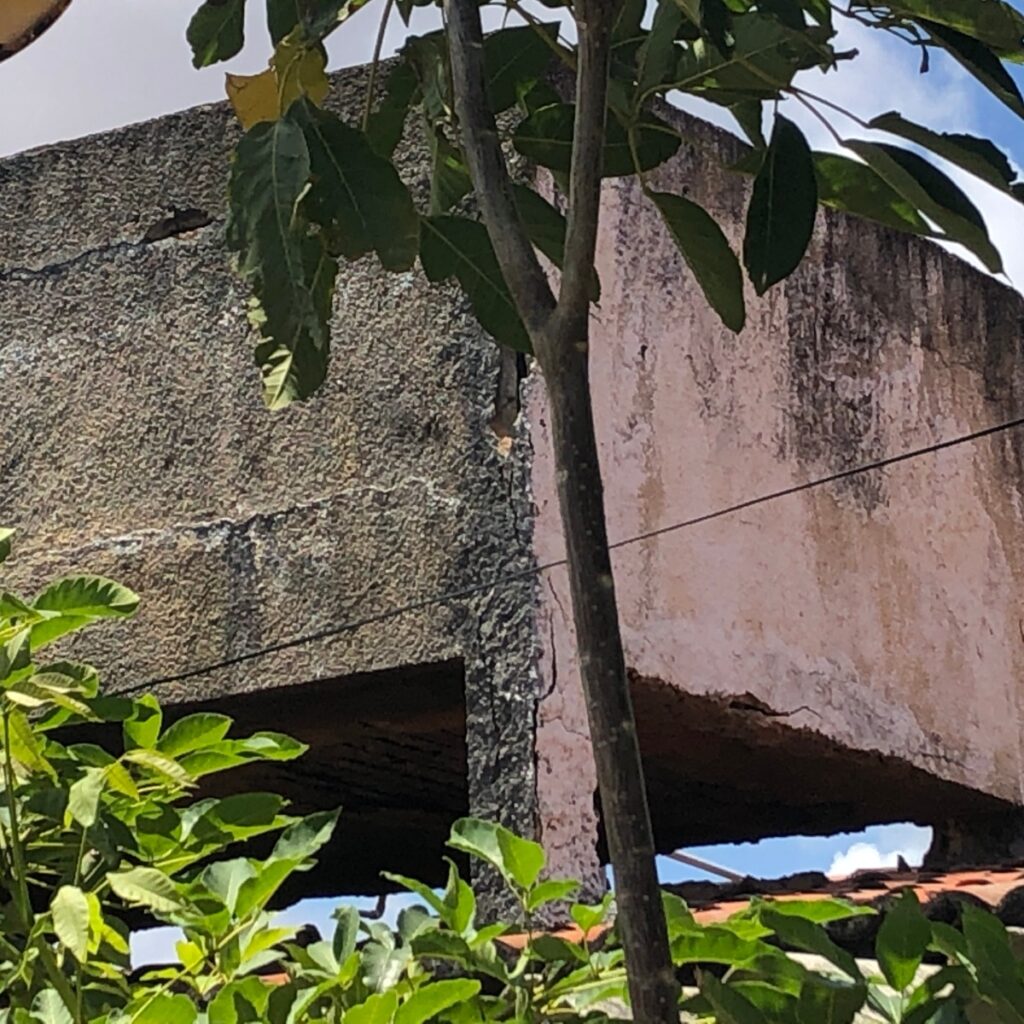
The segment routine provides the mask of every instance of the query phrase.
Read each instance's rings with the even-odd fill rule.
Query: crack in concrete
[[[185,210],[173,210],[170,216],[151,225],[141,239],[135,241],[126,239],[88,248],[62,260],[37,266],[17,266],[0,269],[0,282],[28,282],[53,278],[86,263],[92,258],[114,256],[118,254],[141,252],[157,242],[224,223],[225,218],[211,216],[196,208]]]
[[[198,539],[216,538],[251,529],[255,524],[268,525],[290,515],[327,510],[334,502],[366,494],[392,494],[411,484],[422,486],[431,502],[457,511],[461,502],[457,498],[437,493],[436,482],[430,478],[414,476],[404,478],[389,486],[365,484],[280,508],[251,511],[237,518],[226,516],[201,520],[181,521],[162,527],[144,528],[133,532],[98,536],[80,544],[57,547],[46,541],[33,545],[24,545],[19,549],[27,556],[39,551],[54,553],[71,550],[85,552],[120,546],[126,547],[175,539],[181,535],[191,533]]]

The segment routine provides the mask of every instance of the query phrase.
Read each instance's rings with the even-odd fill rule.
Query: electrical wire
[[[558,559],[473,584],[425,597],[372,614],[258,648],[224,660],[186,670],[176,674],[154,678],[111,693],[117,696],[125,696],[145,690],[202,676],[280,652],[331,638],[437,605],[462,600],[486,591],[534,577],[567,564],[566,559]],[[609,550],[616,550],[716,520],[764,504],[979,440],[1024,426],[1024,416],[1002,423],[784,488],[766,493],[719,509],[628,537],[609,544]]]

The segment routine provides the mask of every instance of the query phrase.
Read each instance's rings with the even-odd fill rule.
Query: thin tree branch
[[[367,131],[372,113],[375,96],[377,76],[389,19],[395,0],[386,0],[379,27],[370,68],[362,125],[363,133]]]
[[[591,281],[598,230],[612,27],[617,6],[608,0],[580,0],[577,17],[578,57],[576,89],[576,105],[564,263],[556,316],[561,324],[580,325],[589,313]]]
[[[498,135],[494,116],[488,103],[483,58],[483,36],[477,0],[444,0],[456,111],[460,123],[463,146],[479,207],[500,267],[518,312],[531,337],[538,337],[544,329],[555,307],[555,297],[516,210],[511,181]]]

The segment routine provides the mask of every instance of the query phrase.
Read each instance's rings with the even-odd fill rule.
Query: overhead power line
[[[126,695],[202,676],[280,652],[331,638],[437,605],[462,600],[498,587],[528,579],[567,564],[565,559],[557,559],[522,570],[506,573],[490,579],[421,598],[368,615],[261,647],[217,662],[196,667],[171,675],[154,678],[118,691],[116,695]],[[615,550],[690,528],[774,501],[976,441],[1024,426],[1023,416],[1002,423],[784,488],[766,493],[719,509],[615,541],[608,548]]]

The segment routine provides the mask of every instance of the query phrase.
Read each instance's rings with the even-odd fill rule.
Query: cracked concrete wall
[[[1016,804],[1024,801],[1021,731],[1024,667],[1020,604],[1024,562],[1024,439],[1018,430],[796,495],[615,551],[614,563],[629,666],[636,673],[693,694],[749,695],[797,729],[813,729],[855,751],[875,751]],[[1024,413],[1024,299],[938,247],[821,211],[807,262],[789,281],[760,300],[748,293],[748,326],[737,338],[718,324],[654,210],[631,182],[611,181],[605,187],[597,264],[603,297],[593,323],[592,376],[612,540],[624,539],[806,481],[1018,417]],[[543,691],[538,727],[538,786],[545,841],[559,871],[586,863],[596,872],[594,778],[574,654],[565,571],[549,572],[542,591]],[[713,212],[739,249],[746,183],[723,170],[740,152],[724,133],[679,115],[688,142],[656,176],[657,187],[686,193]],[[563,556],[543,388],[535,382],[525,403],[535,446],[536,551],[541,564]]]
[[[443,298],[416,273],[386,276],[369,259],[344,268],[335,300],[336,353],[328,385],[314,401],[272,416],[261,407],[241,286],[230,270],[221,237],[226,160],[235,129],[220,105],[0,162],[0,376],[7,400],[0,444],[0,522],[21,528],[9,584],[29,588],[60,572],[89,569],[122,579],[144,597],[132,624],[96,631],[79,650],[99,663],[112,690],[224,660],[271,643],[559,558],[562,554],[542,381],[527,380],[524,416],[500,442],[489,427],[509,369],[450,290]],[[620,549],[615,555],[629,663],[636,674],[690,694],[740,695],[789,719],[855,751],[877,751],[990,795],[1021,803],[1017,594],[1022,563],[1021,442],[1010,434]],[[598,263],[604,295],[594,322],[594,385],[614,540],[1021,413],[1021,299],[933,247],[822,213],[808,263],[790,282],[751,304],[750,324],[738,340],[719,327],[656,217],[629,183],[608,182]],[[458,660],[465,666],[471,810],[544,838],[554,867],[601,887],[593,774],[574,652],[564,569],[160,688],[170,701],[198,701],[300,682]],[[684,119],[689,143],[657,179],[704,202],[739,242],[743,183],[719,170],[737,146],[716,130]],[[411,138],[400,151],[407,180],[422,191],[425,154]]]
[[[488,426],[499,384],[500,357],[453,290],[441,294],[417,272],[390,276],[368,259],[342,269],[335,301],[335,354],[328,384],[313,401],[273,415],[263,409],[244,310],[247,294],[233,273],[221,239],[228,156],[236,132],[222,104],[15,157],[0,164],[0,375],[6,400],[0,447],[0,522],[19,528],[15,555],[4,569],[9,586],[30,589],[60,572],[91,571],[117,578],[142,595],[141,611],[129,625],[96,629],[76,649],[96,662],[112,690],[222,661],[267,645],[531,566],[528,443],[500,449]],[[530,834],[537,828],[533,792],[534,653],[533,586],[529,580],[418,610],[325,640],[157,689],[166,700],[188,702],[324,678],[460,659],[465,667],[471,807]],[[413,187],[424,189],[425,154],[411,139],[401,154]],[[359,85],[357,70],[341,75],[342,84]],[[175,209],[188,212],[179,225],[167,221]]]

